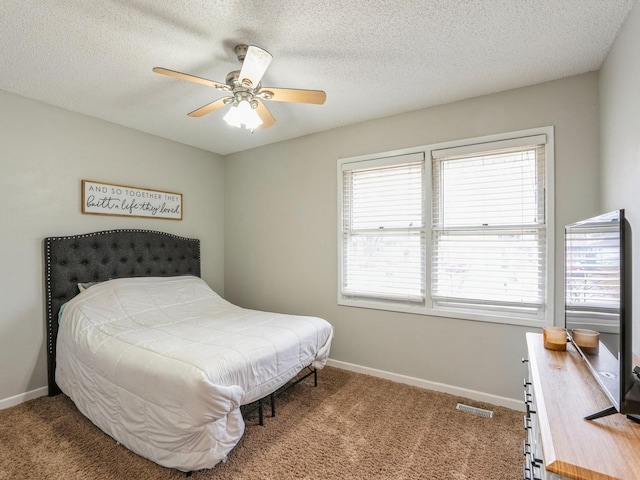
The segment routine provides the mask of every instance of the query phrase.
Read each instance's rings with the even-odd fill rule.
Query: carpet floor
[[[265,408],[265,426],[259,426],[256,413],[246,419],[246,433],[226,461],[211,469],[194,472],[189,478],[195,480],[242,479],[365,479],[502,480],[522,478],[522,444],[525,434],[522,424],[523,413],[326,366],[319,374],[318,388],[308,379],[278,396],[276,417],[270,417],[270,408]],[[185,479],[185,473],[161,467],[132,453],[102,432],[78,412],[68,397],[60,395],[54,397],[43,397],[0,411],[0,479],[75,479]],[[455,409],[458,402],[493,410],[493,419]]]

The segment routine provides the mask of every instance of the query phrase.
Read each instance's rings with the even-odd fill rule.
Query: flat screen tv
[[[631,229],[621,209],[565,226],[565,325],[571,338],[574,329],[597,330],[600,340],[598,353],[593,353],[587,348],[581,349],[572,338],[572,342],[586,362],[592,374],[613,405],[584,418],[591,420],[615,413],[626,414],[631,420],[640,421],[640,368],[632,352],[631,277]]]

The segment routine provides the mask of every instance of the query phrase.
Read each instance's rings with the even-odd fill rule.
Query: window
[[[432,217],[432,276],[431,295],[433,307],[464,311],[484,311],[499,314],[530,314],[536,316],[544,309],[546,257],[545,189],[544,138],[522,138],[523,146],[509,147],[502,145],[480,145],[478,149],[490,151],[469,152],[457,148],[432,151],[433,212]]]
[[[346,159],[339,162],[340,205],[339,274],[339,304],[528,325],[541,325],[552,312],[553,271],[549,268],[553,242],[552,199],[547,194],[552,184],[553,129],[549,127],[478,139],[428,146],[379,158]]]
[[[344,296],[353,298],[362,297],[388,300],[424,303],[425,293],[425,228],[424,183],[425,169],[423,154],[414,154],[367,162],[358,163],[355,167],[347,163],[342,173],[343,186],[342,261],[343,270],[341,291]]]

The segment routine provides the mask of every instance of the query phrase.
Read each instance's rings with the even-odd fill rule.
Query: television
[[[611,403],[610,407],[586,416],[587,421],[616,413],[626,414],[631,420],[640,422],[640,362],[632,351],[631,229],[624,215],[624,208],[570,224],[565,227],[565,325],[571,341],[587,364],[591,372]],[[575,329],[593,330],[599,333],[599,342],[594,349],[581,347],[574,341],[572,333]]]

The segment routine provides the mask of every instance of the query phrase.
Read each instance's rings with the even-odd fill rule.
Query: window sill
[[[435,317],[444,317],[456,320],[478,321],[479,322],[527,327],[541,328],[552,323],[543,318],[525,317],[502,315],[497,315],[479,314],[446,309],[431,309],[422,304],[416,304],[412,305],[407,303],[381,301],[377,301],[369,299],[339,298],[338,305],[342,306],[385,311]]]

